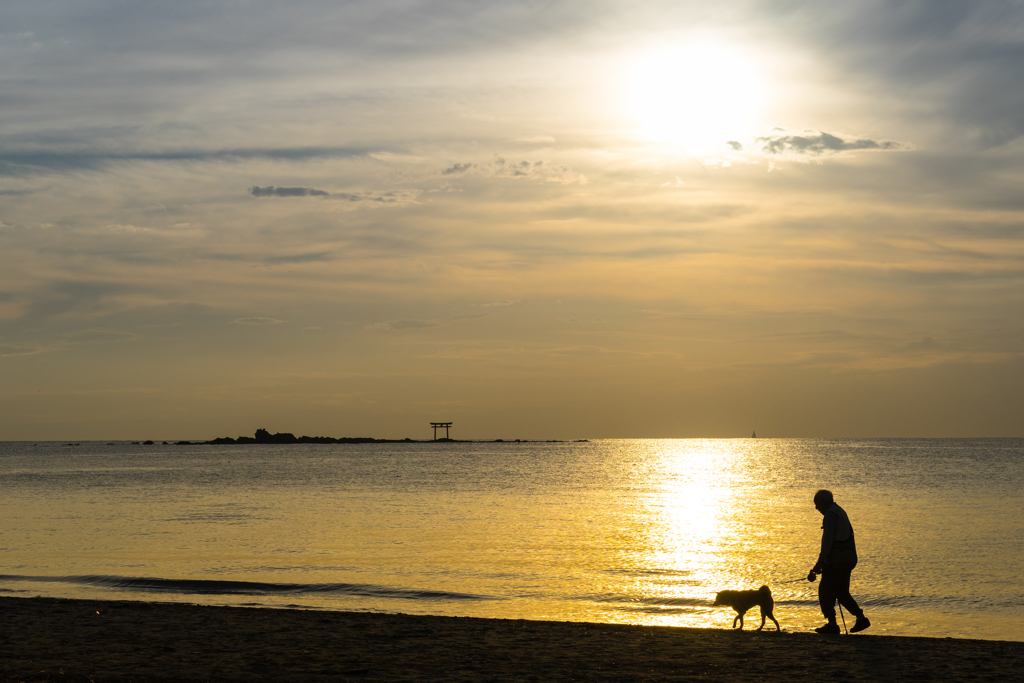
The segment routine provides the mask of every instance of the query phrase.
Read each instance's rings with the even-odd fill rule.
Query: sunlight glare
[[[662,47],[645,53],[635,60],[628,71],[626,88],[628,105],[633,119],[639,126],[644,137],[655,141],[685,145],[691,152],[716,150],[728,141],[746,137],[752,133],[761,103],[763,91],[762,79],[753,67],[752,60],[739,49],[719,43],[704,42]]]
[[[654,522],[647,531],[646,557],[643,564],[650,569],[649,577],[637,590],[643,594],[656,595],[668,606],[659,613],[650,610],[645,616],[657,623],[692,626],[717,627],[733,616],[709,606],[715,587],[729,585],[734,558],[729,548],[737,541],[729,519],[739,493],[738,486],[743,480],[739,470],[745,457],[741,448],[727,440],[691,440],[685,442],[665,441],[661,452],[653,454],[655,460],[650,485],[654,492],[648,503],[646,518]]]

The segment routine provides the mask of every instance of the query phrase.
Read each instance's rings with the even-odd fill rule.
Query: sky
[[[1024,435],[1024,3],[1020,0],[859,0],[842,4],[791,0],[535,0],[218,1],[6,0],[0,17],[0,440],[201,439],[268,431],[341,437],[432,438],[431,421],[453,421],[453,439],[764,437],[968,437]]]

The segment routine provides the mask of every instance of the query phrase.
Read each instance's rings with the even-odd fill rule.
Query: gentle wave
[[[173,579],[95,575],[75,576],[34,576],[0,575],[0,581],[20,581],[66,583],[97,586],[121,590],[204,595],[281,595],[326,594],[413,600],[462,601],[498,600],[498,597],[455,592],[399,588],[367,584],[333,583],[317,584],[250,582],[244,581]]]
[[[858,603],[865,606],[878,607],[907,608],[905,607],[929,608],[938,610],[947,609],[963,609],[1014,608],[1024,607],[1024,598],[1018,597],[984,597],[937,595],[920,596],[916,595],[900,595],[896,596],[863,597],[858,599]]]
[[[675,606],[705,606],[711,604],[710,600],[698,598],[672,597],[645,597],[607,594],[603,595],[579,595],[575,599],[599,603],[626,603],[642,605]]]

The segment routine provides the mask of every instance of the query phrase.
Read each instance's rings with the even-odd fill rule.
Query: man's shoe
[[[857,617],[855,624],[850,630],[851,633],[856,633],[864,630],[868,628],[871,624],[867,617],[862,615],[862,616]]]
[[[816,627],[815,631],[820,634],[840,634],[840,629],[837,623],[829,623],[825,625],[817,628]]]

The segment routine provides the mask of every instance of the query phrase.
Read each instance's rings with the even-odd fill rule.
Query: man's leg
[[[829,634],[840,633],[836,621],[835,603],[838,596],[837,576],[834,570],[826,568],[822,573],[818,589],[819,604],[823,615],[828,623],[824,626],[815,629],[818,633]]]
[[[852,569],[845,571],[845,578],[841,580],[840,587],[841,589],[838,595],[838,599],[841,605],[847,609],[856,619],[855,624],[850,629],[850,633],[856,633],[864,630],[871,625],[864,613],[850,593],[849,587]]]
[[[841,605],[855,617],[860,617],[864,614],[850,593],[850,585],[852,570],[848,569],[836,570],[837,575],[836,580],[836,597]]]
[[[818,588],[819,603],[822,614],[829,622],[835,622],[836,617],[835,604],[837,597],[837,592],[833,573],[826,569],[822,573],[820,582]]]
[[[851,634],[862,631],[870,626],[870,622],[864,615],[863,611],[851,595],[849,589],[851,578],[852,569],[832,567],[823,571],[821,584],[819,588],[819,601],[822,606],[823,613],[829,621],[829,625],[823,628],[828,630],[819,632],[838,632],[838,626],[831,628],[835,621],[834,601],[836,600],[856,618],[855,624],[850,629]],[[825,610],[825,602],[828,598],[831,616]],[[823,597],[823,590],[827,594]]]

